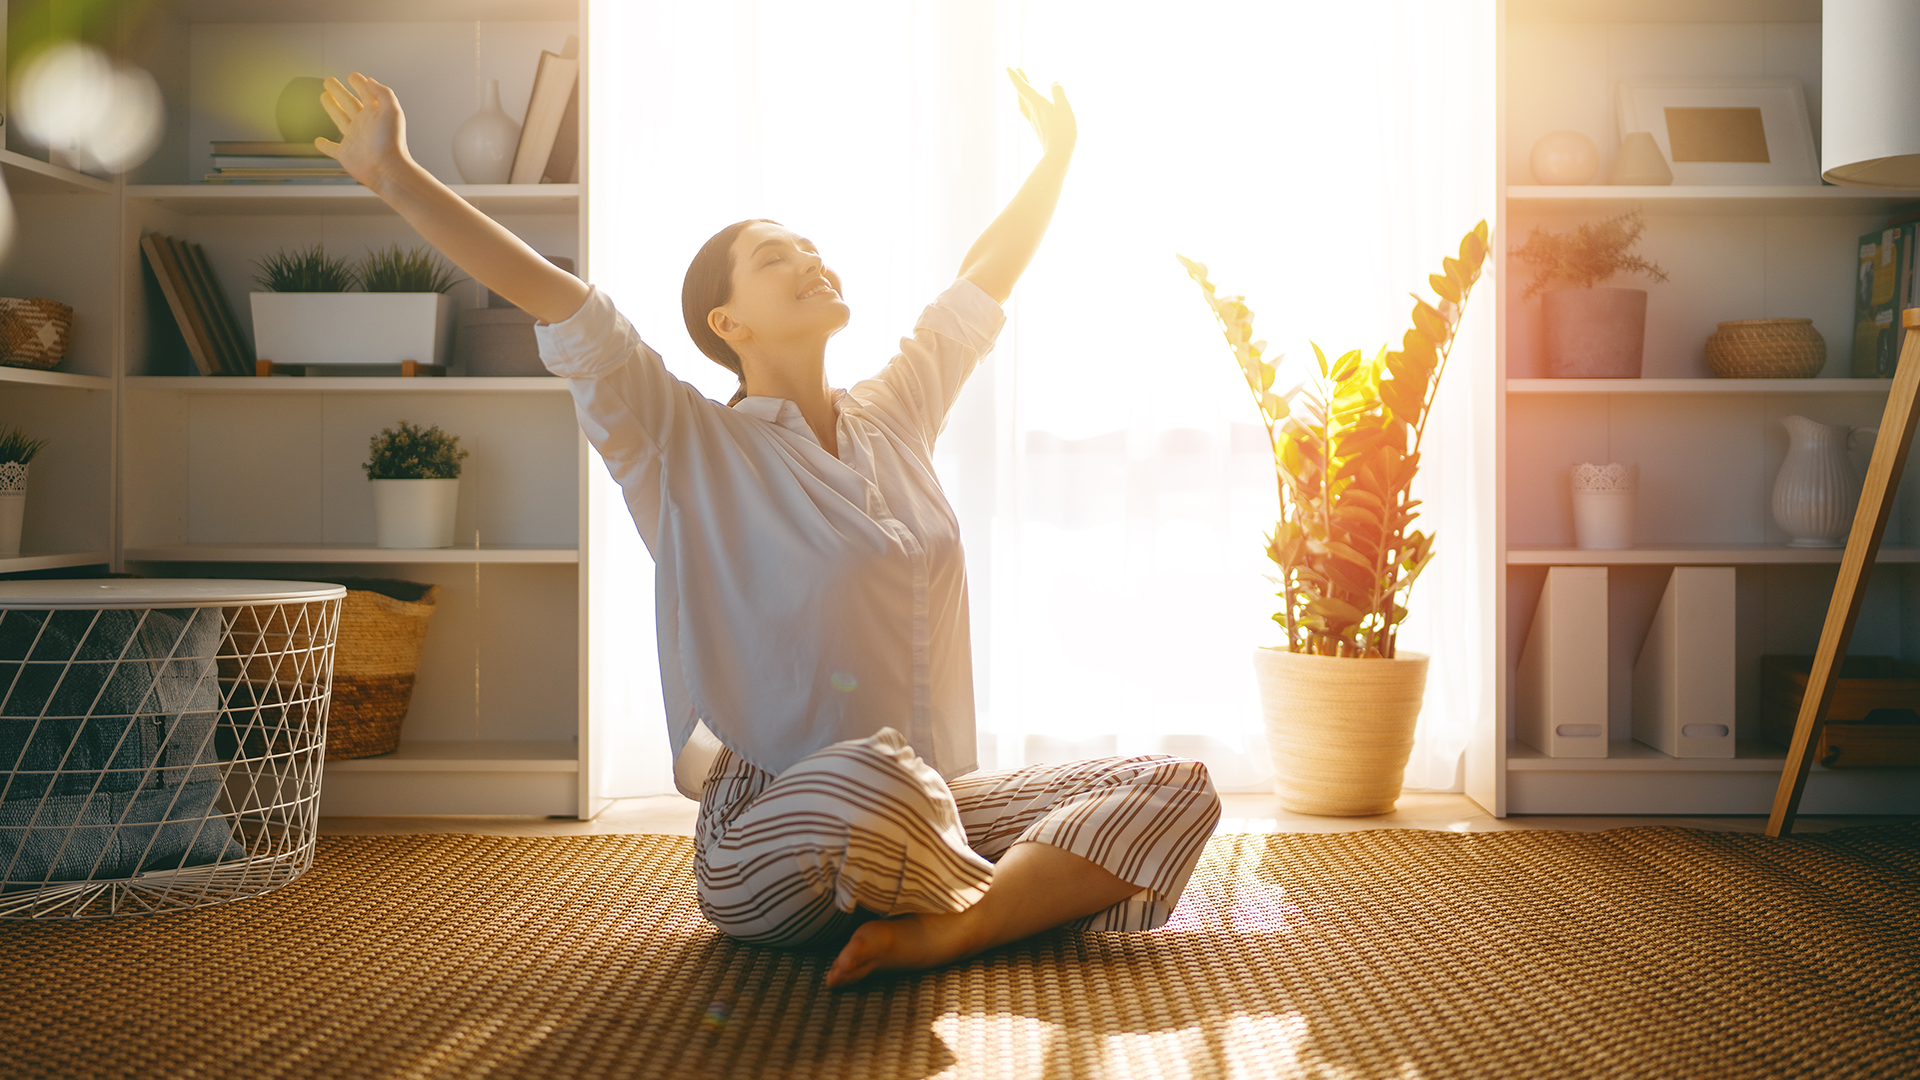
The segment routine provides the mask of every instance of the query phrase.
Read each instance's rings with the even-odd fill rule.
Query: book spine
[[[577,177],[580,79],[572,79],[572,88],[541,178],[542,183],[573,183]]]
[[[149,234],[141,239],[141,247],[159,283],[194,363],[201,376],[212,376],[217,372],[210,344],[202,335],[188,307],[190,299],[178,268],[172,264],[170,252],[162,245],[166,238],[157,234]]]
[[[1873,275],[1879,247],[1880,232],[1876,231],[1859,237],[1852,287],[1855,299],[1854,310],[1853,337],[1849,369],[1852,377],[1873,378],[1876,374],[1875,351],[1875,328],[1873,322]]]

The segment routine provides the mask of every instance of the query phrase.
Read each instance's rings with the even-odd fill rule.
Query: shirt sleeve
[[[661,454],[691,411],[709,403],[698,390],[671,375],[658,353],[646,345],[604,292],[594,286],[579,311],[561,322],[534,328],[542,362],[551,372],[568,380],[581,427],[625,491],[644,539],[652,543],[648,525],[655,515]]]
[[[855,388],[856,394],[887,410],[901,412],[920,430],[929,447],[944,427],[947,415],[979,360],[990,352],[1006,318],[999,304],[972,282],[962,279],[955,282],[922,312],[911,337],[901,339],[901,351],[876,377]]]

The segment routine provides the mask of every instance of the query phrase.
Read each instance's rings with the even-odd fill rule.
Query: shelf
[[[579,562],[578,549],[506,545],[475,548],[391,549],[359,545],[235,544],[187,544],[131,548],[124,552],[126,560],[149,562],[215,562],[453,564],[492,563],[547,564],[569,564]]]
[[[390,214],[394,212],[367,188],[359,185],[217,185],[203,184],[126,186],[127,198],[145,200],[161,208],[189,215],[306,215],[322,213],[349,214]],[[579,212],[580,184],[497,185],[450,185],[453,191],[487,215],[518,214],[575,214]]]
[[[1508,565],[1725,565],[1839,564],[1843,548],[1799,548],[1762,544],[1743,545],[1683,545],[1606,550],[1518,547],[1509,547],[1506,561]],[[1882,547],[1878,553],[1877,563],[1899,564],[1920,562],[1920,549]]]
[[[189,376],[138,376],[125,379],[129,389],[196,393],[229,393],[252,394],[294,393],[568,393],[568,380],[550,376],[512,377],[334,377],[324,376],[247,378]]]
[[[1858,394],[1885,395],[1890,389],[1891,379],[1818,378],[1798,379],[1508,379],[1505,386],[1509,394],[1741,394],[1766,393],[1793,394]]]
[[[102,550],[72,553],[48,554],[26,554],[11,558],[0,558],[0,574],[5,574],[111,563],[111,556],[109,552]]]
[[[101,179],[8,150],[0,149],[0,168],[10,193],[22,195],[55,194],[78,194],[111,195],[118,189],[114,181]]]
[[[1784,766],[1785,750],[1766,743],[1739,744],[1734,758],[1674,758],[1635,740],[1609,741],[1607,758],[1554,758],[1524,743],[1509,742],[1507,750],[1508,769],[1518,771],[1614,771],[1637,772],[1765,772],[1777,775]]]
[[[107,377],[7,366],[0,365],[0,383],[61,387],[88,390],[108,390],[112,388],[112,380]]]
[[[1844,215],[1877,214],[1920,200],[1920,191],[1900,192],[1833,186],[1744,186],[1722,185],[1630,186],[1590,185],[1573,186],[1511,185],[1505,190],[1508,200],[1543,210],[1594,214],[1640,209],[1648,213],[1672,213],[1702,215]]]
[[[335,0],[325,8],[326,22],[402,22],[545,21],[574,22],[578,17],[577,0],[411,0],[403,5],[384,0]],[[191,23],[308,23],[316,21],[315,9],[309,3],[280,0],[188,0],[173,6],[176,13]]]
[[[1508,22],[1643,23],[1818,23],[1821,19],[1821,0],[1508,0]]]
[[[395,753],[376,757],[327,761],[324,766],[325,774],[344,773],[417,772],[533,772],[578,773],[578,745],[570,740],[532,741],[480,740],[448,741],[403,742]]]

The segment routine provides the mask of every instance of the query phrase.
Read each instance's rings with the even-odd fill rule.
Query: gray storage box
[[[455,345],[455,365],[469,377],[502,377],[551,375],[540,362],[534,330],[535,317],[517,307],[464,309],[459,314]]]

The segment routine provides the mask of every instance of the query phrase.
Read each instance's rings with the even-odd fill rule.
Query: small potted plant
[[[1523,301],[1541,294],[1545,357],[1549,376],[1565,378],[1639,378],[1644,344],[1647,297],[1646,290],[1602,286],[1620,273],[1642,274],[1660,283],[1669,280],[1659,266],[1631,253],[1645,229],[1640,215],[1636,212],[1578,226],[1574,233],[1554,234],[1536,225],[1525,244],[1510,254],[1533,267],[1535,277],[1522,293]]]
[[[0,558],[10,558],[19,556],[24,516],[29,463],[46,444],[46,440],[28,437],[17,427],[0,428]]]
[[[257,357],[286,365],[395,364],[404,361],[441,365],[447,358],[455,307],[447,291],[461,280],[428,248],[404,250],[396,244],[367,254],[356,266],[328,255],[321,245],[292,251],[282,250],[255,264],[258,290],[250,294]]]
[[[373,491],[376,543],[379,548],[443,548],[453,546],[460,463],[469,453],[459,447],[459,439],[434,426],[423,429],[402,419],[396,428],[385,429],[370,440],[370,459],[363,465]]]
[[[1330,362],[1315,345],[1319,377],[1283,394],[1274,390],[1278,364],[1263,357],[1265,342],[1252,340],[1252,314],[1241,296],[1218,296],[1203,264],[1181,258],[1215,313],[1259,407],[1274,456],[1281,514],[1266,550],[1278,569],[1282,609],[1272,617],[1285,631],[1284,647],[1256,649],[1254,658],[1281,804],[1293,812],[1328,815],[1370,815],[1391,811],[1399,793],[1424,693],[1427,657],[1398,651],[1397,638],[1407,592],[1435,554],[1432,535],[1410,529],[1419,515],[1410,488],[1420,463],[1421,439],[1464,307],[1487,254],[1487,224],[1482,220],[1428,281],[1440,300],[1436,306],[1418,297],[1400,350],[1381,349],[1371,360],[1354,350]]]

